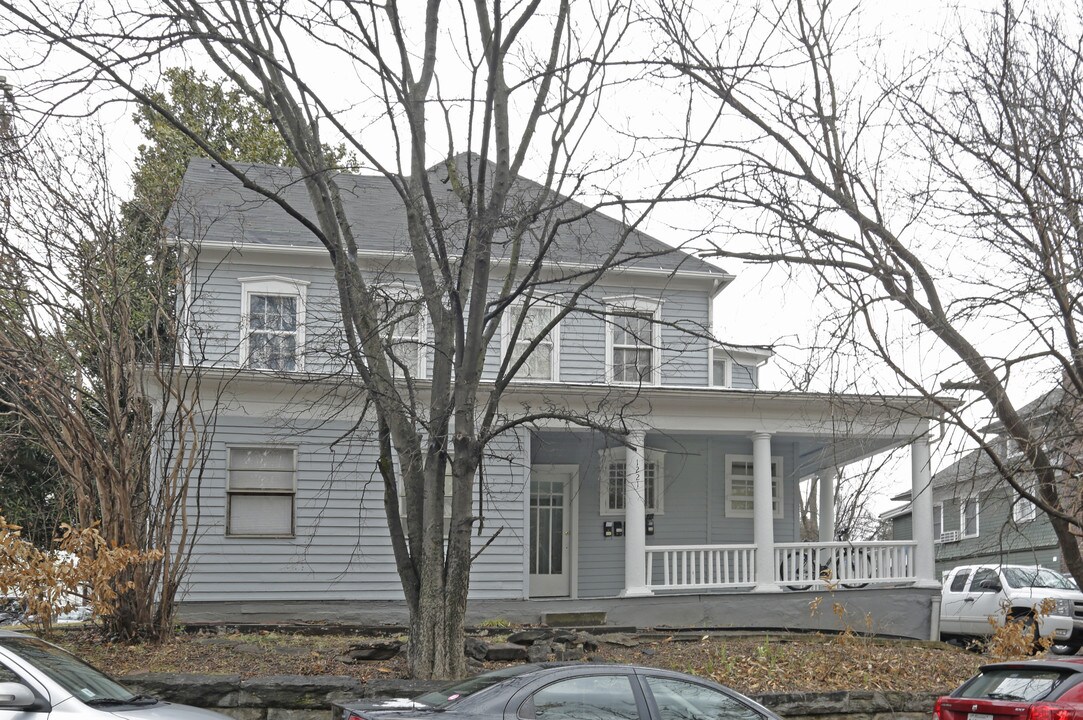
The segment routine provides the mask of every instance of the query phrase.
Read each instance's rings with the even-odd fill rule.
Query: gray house
[[[984,563],[1034,565],[1061,570],[1060,549],[1048,518],[1029,501],[1019,496],[1003,479],[985,449],[973,449],[935,474],[932,480],[933,508],[933,536],[938,577],[958,565]],[[1056,446],[1062,419],[1060,410],[1062,394],[1058,388],[1028,404],[1021,411],[1051,447]],[[891,537],[898,540],[914,539],[910,490],[892,499],[906,504],[882,514],[881,518],[889,523]],[[1006,463],[1022,465],[1022,454],[996,423],[983,429],[991,437],[990,445]],[[1020,466],[1019,477],[1029,477]]]
[[[632,238],[633,257],[606,275],[549,338],[505,397],[508,413],[553,402],[582,413],[605,403],[624,402],[637,418],[629,449],[601,433],[546,420],[508,433],[492,447],[474,498],[481,517],[470,587],[470,616],[536,621],[547,612],[575,609],[606,611],[611,622],[651,625],[782,627],[835,626],[838,618],[809,615],[810,592],[836,592],[857,617],[870,612],[882,633],[927,638],[935,584],[927,431],[936,406],[920,397],[779,392],[759,388],[758,369],[771,355],[766,348],[713,341],[706,335],[733,275],[639,233]],[[196,534],[191,564],[179,601],[181,617],[210,619],[335,617],[374,621],[401,620],[405,611],[387,530],[373,432],[364,415],[364,393],[351,383],[340,350],[337,294],[326,252],[298,222],[208,160],[193,160],[171,216],[184,270],[182,363],[202,368],[200,391],[217,402],[208,468],[186,511]],[[912,446],[915,522],[928,528],[916,541],[834,543],[831,479],[847,464],[904,444]],[[388,182],[380,176],[344,175],[338,178],[373,281],[386,288],[389,309],[409,300],[413,285],[402,209]],[[576,239],[561,246],[551,261],[561,267],[590,267],[611,244],[619,225],[595,212],[569,225]],[[820,542],[799,543],[799,481],[814,474],[822,478]],[[306,195],[295,170],[255,165],[246,171],[306,208]],[[410,368],[422,388],[428,363],[423,321],[398,324],[401,342],[416,349]],[[633,379],[624,374],[620,358],[633,350],[650,371]],[[486,379],[509,348],[506,333],[490,346]],[[631,314],[651,330],[630,340],[626,320]]]

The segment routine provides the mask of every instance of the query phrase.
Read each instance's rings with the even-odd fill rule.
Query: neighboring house
[[[1054,569],[1062,569],[1060,548],[1047,516],[1021,496],[1003,479],[986,450],[979,448],[968,452],[933,476],[932,485],[934,509],[933,538],[936,550],[936,570],[939,577],[956,566],[984,563],[1039,565]],[[1053,454],[1054,462],[1061,462],[1066,455],[1061,448],[1073,442],[1072,433],[1065,433],[1064,395],[1059,388],[1022,407],[1020,411]],[[1022,454],[998,423],[984,427],[991,446],[1009,467],[1016,465],[1025,487],[1035,492],[1035,481],[1023,468]],[[899,540],[913,539],[911,493],[907,491],[891,499],[908,503],[882,514],[881,518],[890,524],[890,537]]]
[[[928,419],[937,417],[936,405],[922,398],[779,392],[759,389],[759,367],[771,356],[767,348],[709,342],[714,300],[734,278],[713,265],[637,233],[631,246],[641,253],[610,273],[539,348],[525,375],[505,395],[508,410],[555,400],[580,413],[606,400],[630,401],[639,421],[629,449],[601,433],[549,421],[521,429],[495,442],[474,502],[485,523],[477,533],[470,591],[472,615],[536,621],[547,610],[594,609],[608,612],[611,621],[640,624],[817,627],[838,624],[832,613],[809,613],[809,596],[788,587],[824,587],[817,564],[871,584],[843,599],[856,618],[871,613],[883,633],[927,638],[936,588],[931,541],[833,543],[831,492],[822,495],[820,543],[799,543],[798,482],[817,473],[828,489],[840,467],[884,450],[912,444],[914,489],[928,487]],[[221,397],[202,485],[191,493],[188,514],[199,521],[191,563],[179,600],[181,617],[227,619],[275,617],[401,619],[404,611],[383,508],[383,489],[362,392],[343,384],[337,296],[326,252],[298,222],[208,160],[192,160],[172,214],[184,270],[182,363],[201,366],[201,390],[209,397]],[[412,352],[412,369],[423,387],[427,367],[424,323],[410,320],[411,280],[401,205],[382,176],[343,176],[338,180],[361,245],[360,261],[386,289],[388,312],[403,314],[394,336]],[[595,212],[570,227],[575,236],[552,259],[562,267],[589,266],[606,253],[620,227],[614,220]],[[295,170],[253,165],[247,171],[304,208],[306,195]],[[484,376],[491,379],[507,340],[495,337]],[[918,522],[932,523],[932,503],[919,491]],[[650,331],[630,340],[628,311]],[[635,377],[627,373],[629,352],[638,358]],[[636,487],[642,478],[643,502],[630,502]]]

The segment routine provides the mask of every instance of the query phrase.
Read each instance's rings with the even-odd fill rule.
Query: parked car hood
[[[107,709],[111,714],[130,720],[228,720],[227,716],[220,713],[186,705],[162,702],[153,705],[120,709]]]
[[[1067,599],[1080,602],[1083,602],[1083,593],[1073,590],[1039,587],[1027,587],[1023,588],[1011,588],[1011,595],[1028,596],[1036,596],[1042,598]]]

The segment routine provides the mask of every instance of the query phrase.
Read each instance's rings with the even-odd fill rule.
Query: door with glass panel
[[[571,588],[571,543],[572,537],[571,504],[573,488],[573,473],[541,470],[536,468],[531,472],[530,491],[530,530],[529,589],[531,597],[569,597]]]

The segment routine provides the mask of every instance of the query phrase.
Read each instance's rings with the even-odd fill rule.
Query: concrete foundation
[[[939,598],[939,588],[881,587],[857,589],[790,591],[775,593],[718,593],[616,598],[531,600],[495,600],[471,602],[468,609],[468,624],[502,619],[514,624],[540,624],[545,613],[605,612],[607,624],[640,628],[711,628],[748,630],[845,631],[924,640],[931,639]],[[329,602],[255,601],[179,603],[178,620],[182,622],[248,623],[327,622],[372,625],[405,625],[408,620],[406,604],[400,601]]]

